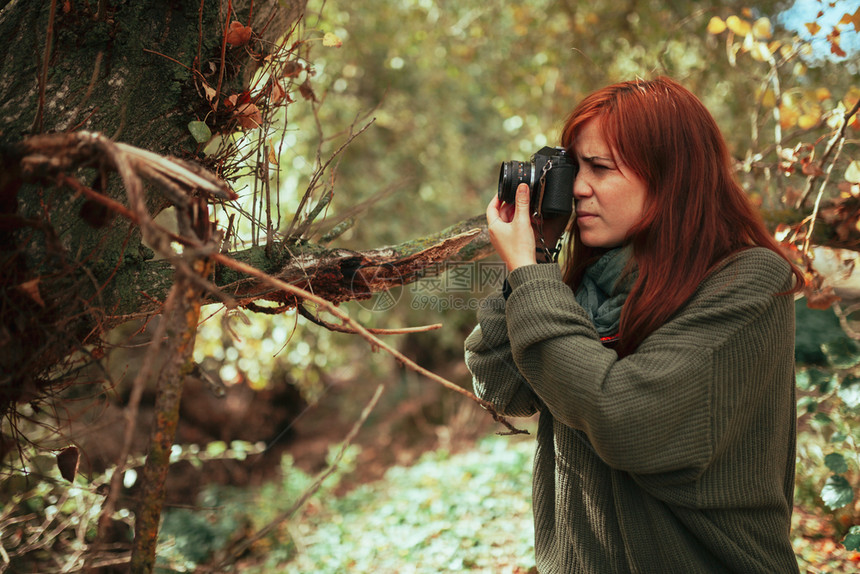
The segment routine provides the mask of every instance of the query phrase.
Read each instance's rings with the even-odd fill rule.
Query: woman
[[[513,206],[493,200],[487,210],[490,238],[509,271],[504,292],[488,297],[478,314],[479,324],[466,341],[466,358],[478,394],[506,416],[529,416],[539,411],[533,490],[537,565],[540,572],[778,573],[799,571],[789,539],[795,461],[794,324],[792,292],[799,288],[803,276],[785,259],[733,177],[728,149],[711,115],[691,93],[669,78],[615,84],[590,95],[569,115],[561,142],[578,164],[573,192],[576,207],[564,272],[556,265],[539,265],[534,229],[541,229],[551,245],[567,222],[547,221],[534,226],[528,213],[529,187],[521,184]]]

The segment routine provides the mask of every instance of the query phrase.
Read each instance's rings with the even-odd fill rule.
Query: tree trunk
[[[188,129],[188,121],[205,118],[211,107],[200,91],[202,82],[220,86],[223,94],[245,91],[254,65],[245,49],[226,46],[223,40],[228,4],[234,11],[228,20],[239,20],[277,40],[301,14],[305,0],[204,0],[200,2],[175,2],[168,0],[45,0],[1,3],[0,33],[6,42],[0,64],[0,278],[0,415],[17,402],[29,402],[39,397],[44,386],[76,369],[77,363],[66,361],[71,353],[89,355],[101,332],[118,322],[118,316],[156,309],[172,284],[172,271],[152,260],[153,252],[142,242],[140,230],[130,222],[48,178],[28,183],[13,148],[29,135],[86,129],[161,154],[195,160],[198,146]],[[125,196],[118,177],[98,163],[79,167],[71,174],[83,184],[117,200]],[[147,210],[154,215],[169,204],[161,194],[146,193]]]

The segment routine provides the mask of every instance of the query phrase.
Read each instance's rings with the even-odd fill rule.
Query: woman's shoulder
[[[791,267],[787,260],[779,254],[770,249],[763,247],[750,247],[731,254],[718,264],[711,275],[705,280],[704,284],[714,284],[724,286],[728,283],[738,283],[748,285],[750,289],[760,290],[764,293],[784,292],[791,289],[793,278]]]

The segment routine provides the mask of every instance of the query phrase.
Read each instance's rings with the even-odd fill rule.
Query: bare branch
[[[290,294],[300,300],[307,300],[317,304],[352,327],[358,335],[365,339],[375,348],[381,349],[392,355],[403,365],[451,390],[469,398],[490,412],[494,419],[505,426],[513,434],[527,434],[528,432],[514,427],[502,416],[497,413],[493,405],[454,383],[420,366],[397,350],[388,345],[371,333],[364,327],[330,302],[310,292],[270,276],[248,265],[232,259],[222,254],[216,254],[212,256],[216,262],[256,278],[262,282]]]

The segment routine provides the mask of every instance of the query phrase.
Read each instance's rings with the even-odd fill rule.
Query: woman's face
[[[618,159],[604,138],[599,120],[591,120],[584,125],[574,143],[574,150],[579,169],[573,187],[576,215],[575,222],[579,229],[581,242],[586,246],[607,248],[616,247],[623,243],[630,229],[641,220],[645,208],[647,189],[645,182]]]

